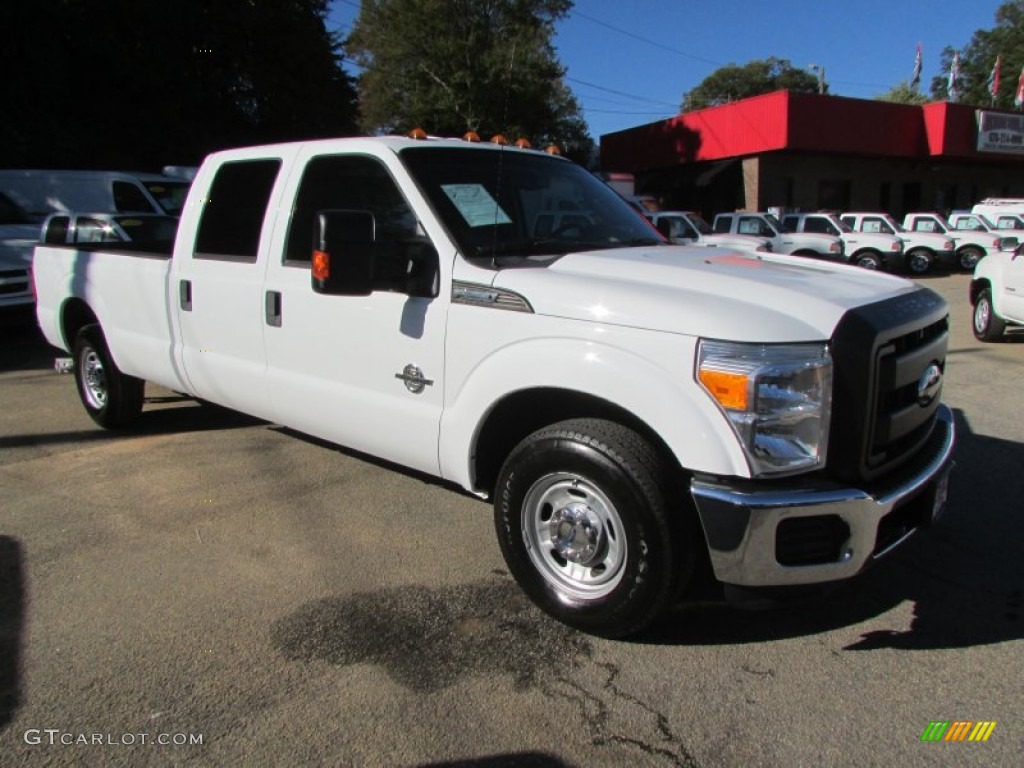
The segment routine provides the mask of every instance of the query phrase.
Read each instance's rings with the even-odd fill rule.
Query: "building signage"
[[[1015,114],[977,110],[978,133],[977,148],[978,152],[991,152],[1024,155],[1024,114]]]

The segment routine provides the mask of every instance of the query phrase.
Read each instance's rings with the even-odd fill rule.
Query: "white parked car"
[[[904,243],[904,253],[903,266],[909,271],[915,274],[924,274],[936,266],[944,268],[953,268],[956,262],[954,241],[950,236],[936,232],[908,231],[887,213],[875,212],[849,212],[841,215],[839,219],[857,232],[890,234],[899,237]]]
[[[1024,245],[1009,240],[1004,243],[1005,247],[981,260],[976,267],[969,289],[969,298],[973,308],[973,332],[978,339],[984,341],[997,341],[1002,338],[1008,325],[1024,325]]]

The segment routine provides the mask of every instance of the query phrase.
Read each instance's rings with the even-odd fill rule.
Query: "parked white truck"
[[[694,259],[661,238],[609,187],[567,160],[531,150],[453,141],[376,137],[255,147],[212,154],[201,167],[188,196],[171,256],[135,251],[136,243],[37,247],[35,258],[39,324],[50,343],[72,353],[76,386],[86,411],[103,427],[124,427],[140,416],[146,380],[434,475],[493,501],[497,539],[510,570],[525,592],[548,613],[581,630],[611,637],[635,633],[676,600],[702,562],[731,590],[814,585],[848,579],[934,519],[943,509],[954,441],[952,412],[940,402],[948,334],[948,307],[936,293],[893,276],[773,254],[745,255],[713,247]],[[587,218],[537,236],[538,221],[567,209],[587,211]]]
[[[882,233],[896,236],[904,241],[904,268],[915,274],[923,274],[929,272],[935,266],[948,269],[956,266],[955,249],[953,239],[944,234],[935,232],[909,231],[891,217],[888,213],[872,212],[848,212],[840,215],[840,220],[856,232],[869,233]]]
[[[713,230],[716,234],[746,235],[766,238],[771,242],[773,252],[777,253],[825,259],[844,263],[848,260],[844,252],[842,241],[838,237],[822,234],[810,234],[786,232],[776,217],[769,213],[749,212],[719,213],[714,217]]]
[[[954,230],[943,216],[930,212],[918,212],[905,215],[903,227],[910,232],[925,232],[945,234],[953,239],[956,257],[959,268],[970,272],[984,256],[999,251],[1002,236],[974,232],[967,230]]]
[[[1024,326],[1024,244],[1007,240],[1001,250],[978,263],[969,287],[969,299],[973,309],[973,333],[980,340],[990,342],[1002,340],[1008,326]]]
[[[645,213],[646,218],[652,222],[661,234],[674,244],[730,248],[746,252],[772,252],[772,243],[769,239],[750,235],[732,234],[715,234],[708,223],[697,213],[690,211],[658,211]]]
[[[903,264],[903,243],[901,239],[893,235],[882,233],[858,233],[840,220],[834,213],[815,212],[813,213],[790,213],[783,216],[781,222],[784,231],[794,233],[812,233],[829,235],[841,238],[848,263],[867,269],[892,269]]]

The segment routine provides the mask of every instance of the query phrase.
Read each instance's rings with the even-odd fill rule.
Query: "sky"
[[[573,10],[557,26],[556,48],[569,85],[580,103],[592,137],[677,115],[683,95],[719,67],[773,57],[788,59],[794,67],[824,66],[830,94],[859,98],[873,98],[912,76],[917,43],[923,47],[921,89],[929,93],[932,78],[940,74],[940,55],[945,46],[962,49],[977,30],[995,27],[995,13],[1002,0],[705,0],[576,0]],[[345,36],[359,12],[359,0],[333,0],[327,25]],[[1016,73],[1002,72],[1002,88],[1014,87]]]

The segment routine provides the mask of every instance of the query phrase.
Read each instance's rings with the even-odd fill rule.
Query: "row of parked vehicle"
[[[971,271],[983,257],[999,250],[1006,236],[1024,240],[1024,221],[1020,214],[1007,210],[999,211],[992,222],[983,212],[956,212],[948,218],[933,212],[907,214],[902,224],[885,212],[851,212],[838,214],[833,212],[785,213],[781,217],[765,212],[717,213],[711,225],[692,211],[644,211],[644,215],[674,243],[727,247],[745,251],[782,253],[845,262],[865,268],[925,274],[935,268]]]
[[[133,241],[171,243],[190,183],[188,169],[174,169],[161,175],[107,171],[17,170],[0,170],[0,310],[32,307],[31,265],[33,250],[38,243],[55,244],[111,243]]]

